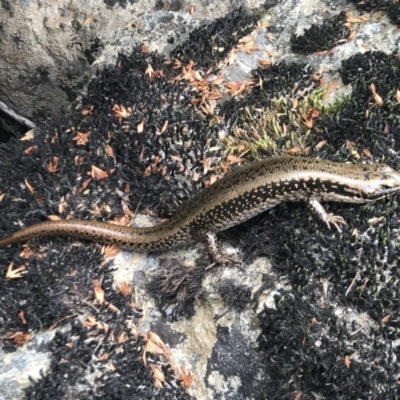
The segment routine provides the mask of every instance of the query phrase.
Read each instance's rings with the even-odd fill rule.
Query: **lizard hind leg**
[[[219,245],[219,242],[215,233],[206,231],[196,233],[195,238],[197,240],[204,243],[210,258],[212,260],[212,264],[207,268],[210,268],[216,265],[221,266],[233,266],[237,267],[241,265],[235,258],[222,252]]]

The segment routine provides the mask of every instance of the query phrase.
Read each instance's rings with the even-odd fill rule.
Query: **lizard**
[[[333,162],[316,158],[281,156],[264,159],[246,164],[227,174],[184,203],[168,221],[151,227],[137,227],[121,226],[98,221],[84,220],[67,220],[47,221],[24,228],[0,239],[0,248],[42,236],[65,236],[104,243],[115,244],[122,248],[145,252],[152,251],[164,251],[191,241],[204,242],[213,264],[223,264],[232,262],[231,258],[221,252],[216,234],[251,218],[284,202],[307,202],[309,206],[328,227],[334,226],[338,231],[345,222],[343,218],[326,212],[320,202],[338,202],[362,204],[393,194],[400,191],[400,173],[383,164],[358,164]]]

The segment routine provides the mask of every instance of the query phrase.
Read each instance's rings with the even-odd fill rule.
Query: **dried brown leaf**
[[[24,154],[29,154],[27,155],[33,154],[37,149],[38,151],[38,146],[36,145],[32,145],[34,146],[31,146],[24,150]]]
[[[268,49],[264,50],[268,53],[267,54],[271,56],[271,57],[275,57],[275,58],[279,56],[279,55],[272,50]]]
[[[370,152],[367,148],[364,148],[362,151],[363,155],[370,158],[372,157],[372,154]]]
[[[84,145],[88,143],[89,139],[88,139],[92,132],[90,131],[89,131],[85,133],[77,131],[76,132],[76,136],[71,140],[76,141],[76,142],[78,146]]]
[[[10,337],[17,346],[22,346],[26,343],[32,339],[32,335],[26,332],[20,332],[20,331],[15,333]]]
[[[26,325],[27,323],[26,319],[25,318],[24,312],[22,309],[18,314],[18,316],[20,319],[22,323],[22,324]]]
[[[91,23],[93,20],[94,19],[94,15],[92,14],[90,14],[85,20],[82,25],[82,27],[87,25]]]
[[[315,147],[316,150],[317,148],[317,150],[321,148],[326,145],[327,141],[328,140],[323,140],[319,142]]]
[[[101,179],[105,179],[109,177],[108,173],[107,172],[100,169],[100,168],[93,166],[91,168],[91,172],[89,173],[92,177],[100,180]]]
[[[400,90],[398,89],[396,89],[396,91],[395,98],[398,103],[400,103]]]
[[[259,63],[262,67],[268,67],[272,65],[272,61],[268,59],[261,59],[260,58]]]
[[[129,339],[125,333],[123,332],[118,336],[117,341],[117,343],[123,343],[129,340]]]
[[[46,167],[47,171],[51,173],[55,173],[59,171],[59,161],[58,157],[54,156],[53,158],[46,163]]]
[[[26,132],[24,136],[19,139],[20,141],[24,141],[31,140],[34,138],[34,130],[32,129],[27,132]]]
[[[26,186],[30,193],[35,193],[35,191],[33,187],[29,182],[27,179],[24,179],[25,186]]]
[[[381,323],[382,324],[386,324],[392,316],[392,314],[390,314],[386,315],[386,316],[382,318]]]
[[[81,112],[83,116],[86,116],[91,115],[94,108],[94,106],[90,105],[85,105],[82,110]]]
[[[125,106],[116,104],[112,107],[112,111],[114,112],[114,116],[119,119],[124,119],[128,118],[131,114]]]
[[[94,290],[95,300],[96,298],[96,303],[101,304],[105,303],[104,302],[105,296],[104,290],[101,287],[100,281],[97,279],[96,279],[92,281],[92,282]]]
[[[171,352],[166,346],[159,336],[155,333],[151,331],[149,331],[148,337],[145,348],[143,356],[143,360],[146,365],[146,354],[148,353],[157,354],[161,354],[167,357],[171,356]]]
[[[149,364],[149,368],[150,368],[153,374],[154,381],[155,387],[159,388],[163,388],[163,384],[165,381],[165,376],[160,366],[152,364]]]
[[[109,356],[109,353],[105,353],[103,354],[99,357],[98,357],[97,361],[103,361],[108,360]]]
[[[384,103],[382,97],[376,92],[376,88],[374,84],[372,83],[369,87],[373,95],[375,102],[378,106],[383,106]]]
[[[231,156],[227,156],[227,161],[228,165],[230,165],[243,162],[244,160],[245,162],[245,159],[240,157],[235,157],[237,156],[229,155]]]
[[[144,53],[150,53],[150,51],[148,47],[145,43],[142,43],[141,46],[141,51]]]
[[[292,155],[300,153],[302,151],[301,148],[297,147],[294,147],[288,150],[287,151],[288,154]]]
[[[187,389],[192,385],[193,379],[193,375],[191,371],[186,370],[186,369],[185,365],[181,365],[180,368],[180,378],[182,381],[181,383],[183,387]]]
[[[138,133],[142,133],[144,129],[145,118],[143,118],[143,119],[137,126],[137,131]]]
[[[335,81],[330,81],[326,89],[324,94],[323,95],[323,99],[326,99],[330,95],[332,91],[340,87],[339,83]]]
[[[106,154],[111,157],[114,157],[114,153],[113,149],[110,145],[106,144],[105,147]]]

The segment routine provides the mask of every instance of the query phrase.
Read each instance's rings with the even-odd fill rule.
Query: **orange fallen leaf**
[[[181,365],[180,368],[180,373],[182,382],[181,383],[183,387],[187,389],[192,385],[193,379],[193,375],[191,371],[186,370],[186,369],[185,365]]]
[[[398,103],[400,103],[400,91],[398,88],[396,91],[395,98]]]
[[[32,129],[27,132],[26,132],[24,136],[19,139],[20,141],[24,141],[31,140],[34,138],[34,130]]]
[[[237,163],[240,163],[246,160],[243,158],[230,155],[231,156],[227,156],[227,162],[229,165]]]
[[[339,88],[340,86],[338,82],[332,81],[330,81],[326,89],[324,94],[323,95],[323,99],[326,99],[330,95],[333,90]]]
[[[144,53],[150,53],[150,51],[146,44],[144,43],[142,43],[141,46],[141,51]]]
[[[91,13],[85,20],[82,25],[82,27],[86,25],[87,25],[93,21],[94,17],[93,13],[92,15]]]
[[[268,49],[266,49],[266,51],[271,57],[275,57],[275,58],[279,56],[279,55],[272,50]]]
[[[27,322],[24,315],[24,311],[22,309],[18,314],[18,316],[20,319],[22,323],[22,324],[26,325],[27,323]]]
[[[116,368],[112,362],[111,362],[107,364],[107,366],[111,371],[115,371],[116,369]]]
[[[146,354],[148,353],[165,355],[167,357],[171,356],[171,352],[166,346],[159,336],[155,333],[151,331],[149,331],[149,333],[145,348],[143,355],[143,360],[146,365]]]
[[[168,122],[169,124],[168,120],[166,120],[161,128],[160,134],[161,132],[161,134],[165,132],[168,126]]]
[[[165,381],[165,376],[161,368],[161,366],[152,364],[149,364],[149,368],[150,368],[153,374],[154,381],[155,387],[159,388],[163,388],[163,384]]]
[[[85,320],[82,321],[82,325],[88,328],[91,328],[95,326],[99,329],[103,329],[103,324],[97,321],[92,315],[88,315]]]
[[[144,129],[145,118],[143,118],[143,119],[137,126],[137,131],[138,133],[142,133]]]
[[[35,191],[33,187],[29,182],[27,179],[24,179],[25,186],[26,186],[30,193],[35,193]]]
[[[34,146],[31,146],[24,150],[24,154],[28,154],[29,155],[33,153],[34,151],[38,150],[38,146],[36,145],[32,145]]]
[[[10,337],[17,346],[21,346],[32,339],[32,335],[28,333],[20,332],[20,331],[15,333]]]
[[[317,150],[321,148],[326,145],[327,141],[328,140],[323,140],[319,142],[315,147],[316,150],[317,148]]]
[[[96,302],[96,303],[101,304],[105,303],[104,302],[105,296],[104,290],[101,287],[100,281],[97,279],[96,279],[92,281]]]
[[[118,336],[117,341],[119,343],[123,343],[129,340],[128,336],[123,332]]]
[[[92,132],[90,131],[89,131],[85,133],[77,131],[76,132],[76,136],[71,140],[76,141],[76,142],[78,146],[85,145],[89,141],[88,139]]]
[[[268,59],[261,59],[260,58],[259,63],[262,67],[267,67],[272,65],[272,61]]]
[[[386,324],[389,320],[391,318],[392,314],[390,314],[386,315],[386,316],[382,318],[381,322],[382,324]]]
[[[97,167],[93,166],[91,167],[91,171],[90,173],[93,178],[100,179],[104,179],[109,177],[108,173],[105,171],[104,171]]]
[[[372,155],[368,149],[366,148],[365,147],[362,151],[362,152],[365,156],[370,158]]]
[[[148,76],[150,81],[152,81],[155,74],[155,72],[151,65],[149,63],[145,71],[145,75],[147,75]]]
[[[58,157],[54,156],[53,158],[46,163],[46,167],[47,171],[51,173],[55,173],[59,171],[59,166],[58,168],[59,161]]]
[[[287,151],[288,154],[293,155],[298,153],[302,151],[301,148],[297,147],[293,147],[295,148],[292,148],[288,150]]]
[[[372,83],[369,87],[373,95],[375,102],[378,106],[383,106],[384,103],[382,97],[376,92],[376,88],[374,84]]]
[[[91,115],[94,108],[94,106],[90,105],[85,105],[82,110],[81,112],[83,116]]]
[[[106,353],[102,354],[99,358],[98,356],[97,361],[104,361],[108,359],[109,357],[109,353]]]
[[[125,119],[131,115],[131,114],[125,106],[115,104],[112,108],[113,113],[114,111],[114,116],[119,119]]]
[[[116,288],[117,292],[119,292],[123,294],[124,296],[129,297],[131,296],[132,292],[132,285],[127,282],[124,281],[124,282],[119,283]]]

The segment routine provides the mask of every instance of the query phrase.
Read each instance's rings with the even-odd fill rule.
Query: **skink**
[[[281,203],[303,201],[308,203],[310,207],[329,228],[333,224],[338,230],[345,222],[342,217],[326,213],[320,202],[341,202],[362,204],[400,191],[400,173],[385,165],[336,163],[319,159],[290,157],[275,157],[247,164],[226,175],[182,205],[168,221],[153,227],[137,228],[120,226],[97,221],[73,220],[48,221],[19,230],[0,240],[0,249],[15,243],[43,236],[67,236],[99,242],[119,245],[120,247],[140,251],[153,251],[166,250],[190,241],[197,241],[205,243],[212,261],[218,265],[233,261],[219,250],[216,233],[237,225]]]

